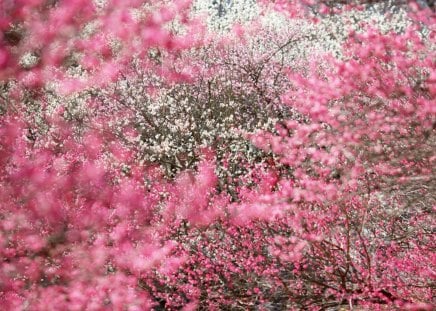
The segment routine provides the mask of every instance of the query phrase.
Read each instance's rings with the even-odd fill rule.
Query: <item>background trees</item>
[[[2,2],[0,60],[2,84],[2,111],[0,127],[0,299],[7,310],[47,310],[46,301],[53,301],[53,309],[90,310],[110,309],[121,310],[165,309],[169,310],[250,309],[257,310],[355,308],[432,310],[434,302],[434,134],[435,115],[434,38],[434,14],[415,5],[403,7],[400,21],[378,14],[379,23],[367,24],[358,17],[367,14],[337,5],[340,11],[322,11],[322,3],[284,2],[281,9],[299,18],[278,31],[268,20],[234,27],[230,32],[212,33],[188,10],[189,2],[113,1],[99,3],[75,1],[35,2]],[[329,24],[341,30],[348,21],[353,29],[347,36],[329,36]]]

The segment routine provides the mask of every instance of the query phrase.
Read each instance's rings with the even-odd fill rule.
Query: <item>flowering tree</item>
[[[0,74],[2,86],[2,113],[0,123],[0,252],[1,256],[0,281],[0,297],[2,308],[9,310],[31,309],[99,310],[103,308],[122,310],[150,309],[156,302],[137,286],[141,273],[165,262],[167,270],[171,264],[176,267],[182,258],[170,255],[175,244],[163,234],[181,217],[189,218],[193,225],[211,221],[219,214],[218,199],[215,204],[216,212],[208,211],[209,200],[214,192],[214,181],[210,158],[200,162],[197,173],[188,174],[172,184],[164,180],[158,170],[136,163],[133,151],[125,148],[120,140],[104,126],[104,117],[93,118],[95,127],[83,127],[79,133],[70,124],[64,105],[53,104],[53,91],[69,93],[76,89],[105,85],[123,71],[123,66],[134,58],[142,59],[141,65],[150,70],[147,56],[150,49],[158,47],[170,53],[188,47],[196,40],[189,29],[200,29],[186,15],[189,2],[106,1],[100,3],[88,1],[0,1]],[[185,34],[175,35],[165,24],[176,19],[184,28]],[[170,79],[176,77],[164,65],[153,73]],[[135,136],[131,128],[125,127],[124,137]],[[184,191],[191,178],[189,191],[205,194],[200,196]],[[193,205],[204,211],[191,211]],[[145,178],[154,182],[144,184]],[[203,215],[195,220],[194,214]]]
[[[276,245],[279,258],[289,263],[293,273],[288,281],[287,292],[294,305],[299,308],[315,307],[322,308],[343,303],[360,305],[395,304],[403,307],[415,301],[431,301],[433,296],[434,258],[432,251],[434,244],[432,212],[434,207],[434,126],[435,122],[434,97],[434,53],[430,43],[420,35],[418,25],[430,27],[434,21],[429,13],[417,12],[416,19],[404,33],[382,33],[368,26],[367,32],[352,34],[344,48],[344,59],[339,61],[327,56],[326,62],[312,61],[304,73],[289,70],[290,79],[294,85],[283,96],[283,102],[297,109],[300,119],[287,121],[278,128],[279,135],[257,136],[254,141],[259,146],[263,146],[281,155],[281,162],[289,166],[293,178],[280,180],[278,190],[256,200],[249,208],[259,208],[259,215],[265,214],[265,207],[260,202],[288,209],[293,226],[291,239],[286,235]],[[431,305],[421,307],[431,309]]]
[[[346,308],[431,310],[434,306],[434,172],[435,128],[434,15],[415,4],[410,7],[410,18],[397,29],[382,29],[362,23],[340,41],[341,51],[298,54],[300,48],[323,38],[293,31],[275,32],[270,29],[234,27],[235,38],[210,36],[190,14],[188,1],[2,1],[0,14],[0,59],[2,95],[0,129],[0,300],[5,310],[34,310],[51,309],[80,310],[313,309]],[[282,1],[281,9],[309,23],[315,15],[322,28],[343,13],[344,6],[331,12],[332,1]],[[159,166],[167,161],[173,166],[166,172]]]
[[[195,255],[173,277],[158,272],[145,280],[153,285],[147,289],[160,298],[165,308],[176,308],[193,298],[200,300],[203,306],[210,309],[284,308],[322,310],[342,306],[374,309],[395,308],[431,311],[434,294],[434,218],[434,126],[435,122],[434,97],[434,54],[430,38],[420,35],[418,26],[432,27],[431,14],[420,12],[403,33],[383,33],[368,26],[363,32],[353,33],[344,46],[341,61],[328,55],[322,60],[310,60],[304,71],[289,68],[289,79],[292,85],[283,95],[282,101],[296,110],[293,118],[279,124],[274,134],[253,135],[253,143],[279,156],[281,164],[288,168],[285,174],[271,163],[259,177],[256,188],[239,188],[240,202],[227,208],[236,215],[232,222],[218,223],[205,231],[185,233],[186,228],[174,234],[183,241],[183,251]]]

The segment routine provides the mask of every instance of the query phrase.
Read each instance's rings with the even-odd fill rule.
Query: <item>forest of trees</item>
[[[434,310],[436,303],[435,209],[436,205],[436,109],[435,32],[436,18],[433,1],[235,0],[231,1],[185,0],[0,0],[0,310]]]

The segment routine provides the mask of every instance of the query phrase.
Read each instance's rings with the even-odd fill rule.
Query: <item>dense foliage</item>
[[[206,9],[219,12],[205,17],[201,1],[127,0],[85,1],[0,1],[0,303],[4,310],[277,310],[432,310],[435,305],[435,157],[436,91],[434,13],[425,1],[383,4],[358,1],[346,6],[339,1],[267,1],[251,2],[245,19],[242,6],[216,2]]]

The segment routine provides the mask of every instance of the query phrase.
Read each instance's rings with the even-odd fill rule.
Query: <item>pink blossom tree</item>
[[[0,123],[0,258],[0,299],[2,307],[8,310],[40,310],[44,309],[87,310],[116,309],[142,310],[152,308],[156,302],[137,285],[142,273],[154,267],[173,265],[177,267],[184,259],[171,253],[175,245],[165,233],[180,217],[189,218],[193,226],[211,221],[220,214],[218,197],[212,206],[209,201],[215,191],[215,181],[210,158],[201,161],[197,172],[187,173],[174,183],[164,180],[158,170],[136,163],[134,150],[130,150],[103,124],[107,120],[99,116],[93,119],[95,126],[75,133],[65,117],[65,107],[51,104],[51,83],[62,93],[106,85],[125,69],[125,65],[134,59],[142,59],[141,65],[150,69],[152,62],[148,57],[148,51],[159,46],[170,54],[189,47],[201,37],[192,35],[191,31],[202,28],[187,17],[189,1],[178,1],[167,4],[157,1],[105,1],[101,2],[81,1],[0,1],[0,76],[2,87],[2,113]],[[38,105],[44,108],[38,115],[45,129],[34,137],[31,108]],[[172,79],[174,73],[165,66],[154,66],[154,73]],[[168,28],[168,22],[177,20],[186,33],[177,35]],[[136,135],[130,126],[123,129],[126,138]],[[183,212],[174,208],[184,202]],[[191,210],[193,206],[200,209],[196,212]],[[144,179],[153,181],[145,184]]]
[[[265,133],[251,136],[254,143],[279,157],[281,163],[270,163],[265,171],[259,169],[255,187],[239,187],[238,191],[241,201],[226,207],[233,220],[216,224],[203,231],[181,230],[174,233],[182,243],[182,251],[191,256],[182,269],[169,276],[158,271],[146,280],[153,285],[147,289],[159,298],[165,308],[176,309],[191,299],[198,299],[203,307],[209,309],[232,309],[269,308],[326,310],[332,308],[389,309],[432,310],[434,302],[434,193],[434,137],[435,109],[434,52],[432,48],[434,18],[429,11],[415,11],[410,24],[403,33],[383,33],[367,25],[360,32],[352,33],[344,45],[342,60],[328,55],[309,60],[305,68],[289,68],[288,73],[292,86],[282,94],[282,102],[296,110],[293,117],[278,124],[275,133]],[[278,164],[285,166],[287,170],[277,169]]]
[[[431,215],[434,211],[434,137],[435,109],[434,52],[432,48],[434,16],[428,11],[416,11],[409,26],[404,33],[381,33],[368,25],[364,33],[353,33],[344,48],[344,57],[341,61],[327,56],[324,61],[312,60],[304,73],[290,69],[289,74],[294,87],[283,94],[283,102],[297,109],[298,118],[283,123],[278,129],[278,134],[256,136],[253,141],[281,156],[281,162],[289,166],[293,177],[279,181],[280,187],[265,199],[269,204],[287,209],[293,224],[292,239],[287,238],[276,244],[278,257],[291,264],[293,273],[286,288],[298,308],[306,307],[325,308],[331,305],[347,304],[351,307],[356,304],[374,308],[378,305],[391,304],[404,308],[423,301],[431,303],[420,308],[432,309],[434,273],[433,235],[434,221]],[[430,33],[427,38],[420,33],[420,27],[428,27]],[[249,208],[255,208],[260,203],[257,199]],[[296,249],[295,243],[303,243],[304,247]]]

